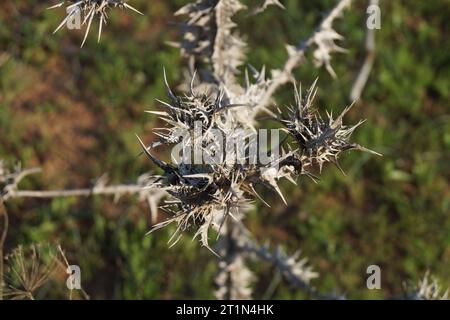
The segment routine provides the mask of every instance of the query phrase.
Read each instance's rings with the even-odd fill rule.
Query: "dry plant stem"
[[[352,1],[353,0],[341,0],[322,21],[315,31],[310,37],[303,41],[295,48],[295,52],[289,54],[289,57],[282,69],[272,80],[260,103],[260,107],[267,107],[271,104],[272,97],[277,90],[283,85],[291,80],[293,70],[303,62],[306,49],[314,43],[314,34],[327,27],[332,25],[333,21],[341,15],[345,8],[349,7]]]
[[[124,195],[139,195],[141,200],[146,200],[150,209],[150,219],[152,223],[156,223],[157,217],[157,204],[165,195],[165,191],[151,189],[147,186],[149,182],[144,175],[138,178],[137,183],[133,184],[106,185],[105,177],[99,178],[96,184],[90,188],[73,189],[65,190],[20,190],[18,186],[21,181],[29,175],[42,171],[38,168],[26,169],[22,170],[18,167],[15,172],[4,174],[0,181],[6,181],[6,185],[3,189],[0,199],[5,202],[11,199],[24,198],[39,198],[76,197],[88,197],[94,195],[112,195],[117,199]]]
[[[97,187],[81,189],[65,190],[33,191],[35,190],[21,190],[13,191],[9,196],[9,198],[44,198],[67,197],[76,197],[96,195],[107,195],[130,194],[134,194],[142,192],[144,187],[137,185],[116,185],[118,186]]]
[[[26,169],[12,175],[14,182],[5,188],[6,192],[2,199],[6,201],[12,198],[44,198],[67,197],[76,197],[96,195],[117,195],[141,193],[145,190],[145,186],[137,184],[127,184],[108,186],[100,185],[96,185],[91,188],[74,189],[64,190],[47,190],[43,191],[39,190],[19,190],[18,185],[24,178],[30,175],[42,171],[38,168],[34,168],[30,169]]]
[[[228,226],[227,231],[227,237],[226,242],[227,240],[226,251],[226,256],[223,258],[226,260],[232,259],[233,255],[235,255],[236,245],[236,244],[233,238],[233,226],[231,223],[227,222]],[[227,291],[225,296],[225,300],[229,300],[232,299],[233,286],[234,284],[232,280],[231,273],[227,271],[227,276],[226,283]]]
[[[0,197],[0,216],[2,216],[3,220],[2,232],[0,238],[0,300],[3,300],[4,274],[4,246],[8,231],[9,224],[9,220],[7,212],[2,199]]]
[[[364,61],[352,87],[350,93],[349,97],[350,101],[354,101],[359,99],[366,84],[373,66],[375,58],[375,46],[376,48],[375,39],[375,29],[371,28],[367,28],[365,43],[366,56]],[[369,6],[374,5],[378,5],[378,0],[369,0]]]
[[[147,187],[140,185],[115,185],[113,186],[95,186],[91,188],[66,190],[50,190],[46,191],[34,190],[10,190],[7,196],[4,200],[23,198],[35,198],[46,199],[66,197],[89,197],[95,195],[114,196],[116,200],[123,195],[140,195],[142,199],[146,198],[150,211],[150,220],[153,225],[157,220],[157,203],[164,195],[163,191],[152,195],[150,190],[146,190]]]
[[[58,245],[57,248],[61,256],[63,261],[62,261],[58,259],[56,260],[57,264],[61,267],[65,269],[69,268],[70,265],[67,259],[65,254],[60,245]],[[80,291],[82,295],[85,300],[90,300],[90,297],[85,290],[81,287]],[[72,293],[73,295],[73,289],[70,289],[69,292],[69,300],[73,300],[72,297],[73,299]]]

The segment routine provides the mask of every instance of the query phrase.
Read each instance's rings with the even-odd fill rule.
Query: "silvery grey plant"
[[[340,169],[338,158],[344,151],[357,150],[379,155],[378,153],[350,141],[351,135],[363,121],[351,126],[344,123],[344,117],[354,105],[347,106],[336,118],[329,112],[324,118],[314,107],[317,79],[304,94],[296,86],[292,73],[295,68],[307,62],[305,54],[310,47],[313,51],[313,64],[317,67],[324,66],[333,78],[337,76],[331,65],[332,53],[346,51],[335,43],[345,39],[333,29],[333,22],[351,5],[352,0],[340,0],[309,37],[295,45],[287,45],[288,58],[282,68],[271,70],[269,77],[263,65],[259,71],[250,66],[245,70],[244,79],[240,79],[242,66],[246,59],[247,45],[236,29],[237,25],[233,19],[239,11],[250,10],[238,0],[197,0],[184,6],[175,15],[188,18],[181,26],[181,41],[172,45],[179,47],[186,61],[189,76],[185,82],[185,93],[174,93],[164,72],[168,101],[160,101],[163,111],[148,111],[157,115],[165,125],[154,130],[158,140],[150,145],[138,139],[145,154],[163,173],[152,177],[145,175],[134,185],[107,186],[102,178],[92,188],[76,190],[46,191],[25,191],[18,188],[19,181],[36,170],[23,170],[19,167],[10,172],[0,160],[0,203],[19,197],[47,197],[98,194],[113,194],[136,193],[148,200],[154,214],[156,206],[167,192],[169,198],[159,207],[169,214],[168,219],[153,226],[149,233],[174,223],[178,226],[169,243],[174,245],[188,229],[195,229],[194,238],[199,238],[201,243],[219,257],[215,296],[220,299],[248,299],[252,297],[252,283],[256,278],[247,263],[254,258],[272,263],[290,284],[300,288],[313,298],[340,299],[345,297],[335,293],[320,293],[310,283],[318,274],[298,251],[291,256],[280,247],[273,249],[268,244],[259,245],[243,223],[246,214],[258,200],[269,206],[257,193],[256,187],[265,186],[278,194],[286,204],[289,200],[282,192],[279,183],[283,178],[295,183],[297,179],[308,177],[316,180],[313,172],[317,167],[321,173],[324,164],[333,163]],[[256,117],[263,113],[277,122],[286,136],[279,146],[283,153],[277,158],[269,156],[269,162],[251,161],[250,146],[244,143],[243,154],[232,148],[228,149],[214,143],[214,131],[237,140],[251,138],[262,124]],[[77,12],[82,12],[87,29],[83,41],[84,45],[94,16],[100,17],[99,38],[110,8],[117,7],[138,11],[122,0],[84,0],[71,2],[68,15],[56,30],[57,31]],[[162,147],[167,150],[180,144],[194,153],[198,149],[211,158],[223,151],[223,156],[213,163],[192,163],[184,158],[167,161],[156,158],[153,149]],[[446,298],[435,281],[430,283],[427,276],[409,292],[407,299],[433,299]],[[293,104],[285,107],[277,106],[273,96],[280,87],[289,82],[294,83]],[[249,12],[257,15],[272,5],[284,9],[280,0],[265,0]],[[218,240],[213,247],[210,243],[211,230],[215,231]],[[64,6],[64,1],[51,8]],[[7,227],[7,211],[3,215]],[[235,159],[244,159],[244,164]]]
[[[156,178],[154,186],[165,189],[171,196],[162,207],[170,215],[169,219],[154,226],[150,233],[172,223],[178,225],[169,243],[174,244],[179,240],[186,229],[195,228],[194,238],[198,237],[203,245],[221,257],[216,283],[219,287],[215,294],[219,298],[251,298],[250,282],[253,278],[251,271],[247,269],[245,261],[254,255],[269,261],[282,270],[286,277],[312,294],[317,292],[308,283],[317,275],[304,260],[297,261],[297,256],[287,256],[279,249],[271,254],[268,248],[256,245],[243,225],[242,220],[254,201],[261,198],[256,191],[256,186],[266,186],[277,192],[283,201],[287,202],[278,184],[284,178],[294,182],[303,175],[313,177],[312,170],[318,166],[321,171],[324,164],[331,162],[339,167],[338,158],[341,153],[348,150],[358,150],[379,154],[350,141],[351,135],[362,122],[352,126],[345,125],[343,119],[352,106],[346,107],[336,119],[330,114],[324,119],[313,108],[313,101],[317,91],[315,82],[303,98],[301,90],[295,90],[293,106],[286,108],[276,108],[272,95],[283,84],[293,79],[292,70],[304,61],[304,52],[310,46],[314,47],[314,62],[317,67],[324,65],[332,76],[336,76],[330,64],[331,52],[344,52],[334,41],[344,39],[333,30],[332,23],[352,1],[342,0],[323,21],[313,35],[298,47],[288,46],[289,58],[283,70],[273,70],[270,77],[266,77],[264,66],[260,72],[252,68],[253,82],[247,73],[242,87],[239,80],[240,68],[244,62],[247,45],[235,29],[234,14],[247,8],[239,0],[198,0],[183,7],[176,13],[187,17],[187,21],[181,26],[182,40],[177,44],[187,61],[191,77],[188,93],[175,95],[165,79],[169,102],[160,102],[166,111],[154,111],[167,125],[156,132],[160,138],[156,144],[147,147],[140,139],[142,148],[152,162],[162,169],[164,173]],[[203,151],[210,155],[219,151],[204,148],[214,140],[210,134],[213,130],[221,132],[223,136],[229,137],[242,130],[253,131],[260,125],[255,117],[261,113],[265,113],[279,122],[287,137],[281,145],[283,152],[281,156],[267,163],[251,162],[244,165],[228,161],[239,157],[235,148],[225,148],[224,155],[214,164],[194,164],[183,161],[167,163],[154,157],[152,149],[156,146],[170,146],[181,142],[178,130],[185,130],[188,137],[194,137],[195,123],[201,122],[201,134],[198,138],[184,139],[183,144],[193,150],[198,144]],[[215,230],[218,238],[222,237],[217,246],[217,253],[209,244],[211,229]],[[281,4],[277,1],[266,1],[253,12],[259,13],[271,4]],[[246,160],[249,153],[247,144],[244,151]]]

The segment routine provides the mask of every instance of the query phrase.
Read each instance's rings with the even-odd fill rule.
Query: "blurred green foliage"
[[[321,275],[314,283],[322,291],[337,289],[351,298],[385,298],[402,291],[404,281],[417,281],[428,269],[446,285],[450,285],[450,133],[449,112],[450,82],[449,1],[393,1],[381,0],[382,26],[376,33],[376,61],[361,100],[348,116],[348,121],[368,120],[354,135],[354,141],[385,154],[382,158],[359,153],[348,153],[341,159],[346,175],[331,166],[325,169],[318,185],[304,177],[297,187],[286,184],[284,188],[290,203],[288,207],[271,195],[271,209],[260,205],[249,214],[246,224],[259,240],[283,245],[290,253],[300,248]],[[112,183],[131,181],[153,168],[139,153],[135,132],[150,141],[155,118],[142,111],[158,108],[154,98],[165,98],[162,71],[164,66],[174,87],[181,82],[183,62],[178,51],[165,43],[177,39],[173,12],[188,1],[131,1],[145,16],[114,12],[99,45],[92,32],[83,49],[79,49],[83,31],[51,33],[63,18],[64,10],[45,10],[52,2],[32,0],[8,1],[0,7],[0,73],[0,157],[10,162],[20,161],[26,166],[42,166],[44,174],[23,182],[22,187],[41,189],[82,187],[107,171]],[[6,203],[12,224],[6,249],[37,242],[59,242],[65,248],[70,262],[81,266],[83,286],[92,298],[136,299],[211,298],[217,259],[186,236],[170,250],[166,243],[173,229],[168,228],[150,236],[144,236],[149,227],[149,210],[136,199],[91,198],[87,199],[17,200]],[[278,68],[286,58],[285,43],[294,44],[310,34],[322,16],[336,2],[331,0],[313,1],[285,0],[286,11],[272,8],[257,16],[240,15],[238,21],[249,43],[249,62],[256,67]],[[315,70],[310,63],[296,70],[296,76],[306,87],[319,76],[317,107],[338,112],[348,103],[347,96],[364,57],[365,1],[357,0],[345,17],[336,23],[337,30],[347,37],[342,46],[349,48],[349,54],[333,56],[333,66],[340,79],[334,80],[323,70]],[[264,297],[274,271],[269,265],[253,265],[260,278],[255,284],[255,297]],[[365,285],[367,265],[378,264],[382,269],[382,291],[369,291]],[[304,298],[304,294],[280,282],[270,298]],[[288,86],[277,94],[280,104],[292,103],[292,89]]]

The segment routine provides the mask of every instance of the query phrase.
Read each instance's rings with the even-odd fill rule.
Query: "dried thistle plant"
[[[13,250],[11,254],[7,255],[5,258],[7,265],[5,276],[6,281],[4,297],[15,300],[20,299],[27,299],[34,300],[36,296],[36,292],[48,282],[52,274],[57,268],[59,256],[55,248],[47,245],[34,244],[26,249],[22,246],[19,246]]]
[[[295,104],[286,108],[276,108],[273,99],[274,92],[283,84],[292,79],[292,70],[304,61],[304,52],[309,46],[314,47],[314,63],[318,66],[324,65],[334,78],[335,74],[330,64],[332,52],[344,52],[334,41],[343,39],[333,30],[332,23],[350,4],[351,0],[341,0],[309,38],[296,47],[288,47],[289,58],[282,70],[272,70],[271,77],[267,77],[264,66],[258,71],[251,67],[254,83],[246,70],[243,85],[239,79],[240,68],[245,60],[246,45],[237,32],[233,18],[236,13],[247,9],[239,0],[198,0],[183,7],[175,14],[188,18],[181,26],[182,40],[177,44],[187,61],[190,76],[187,93],[178,95],[170,88],[164,75],[169,103],[160,101],[165,111],[148,111],[159,117],[166,126],[154,130],[159,140],[148,147],[139,139],[143,151],[151,161],[164,172],[155,178],[154,187],[164,189],[171,197],[161,208],[170,215],[167,220],[153,226],[149,234],[174,222],[178,227],[169,242],[172,246],[179,240],[184,231],[195,228],[194,238],[200,238],[200,243],[221,257],[216,281],[218,298],[248,298],[252,295],[250,285],[254,277],[244,262],[253,254],[272,263],[281,270],[290,283],[294,283],[316,296],[340,298],[334,295],[320,295],[308,284],[316,275],[303,258],[287,255],[280,249],[273,253],[251,242],[249,232],[242,232],[242,219],[257,199],[268,205],[256,191],[256,186],[265,186],[276,192],[284,202],[288,203],[279,186],[279,180],[286,179],[294,183],[303,175],[313,177],[312,170],[317,166],[320,173],[325,163],[331,162],[339,167],[338,158],[341,153],[348,150],[358,150],[380,155],[349,140],[351,135],[363,121],[351,126],[344,125],[343,119],[353,105],[346,107],[336,119],[330,114],[324,119],[312,106],[317,90],[315,81],[304,98],[300,90],[295,89]],[[269,152],[269,162],[263,163],[250,161],[250,143],[244,143],[243,156],[235,150],[216,144],[212,132],[217,130],[222,136],[245,140],[253,135],[235,136],[237,132],[255,132],[261,124],[256,118],[262,111],[278,122],[288,137],[278,146],[282,151],[280,158]],[[155,157],[152,150],[157,147],[167,148],[181,143],[194,154],[197,149],[211,157],[223,151],[223,156],[213,163],[194,164],[184,157],[166,162]],[[257,14],[272,5],[284,8],[279,1],[265,1],[252,12]],[[209,244],[210,229],[214,229],[218,237],[222,236],[216,247],[218,254]],[[243,158],[245,164],[233,162],[239,157]]]
[[[317,79],[303,98],[301,90],[294,89],[294,102],[286,108],[278,108],[273,95],[282,85],[294,81],[293,70],[306,61],[306,50],[313,50],[313,62],[316,67],[324,66],[333,78],[337,76],[331,65],[332,54],[347,51],[336,44],[345,38],[336,32],[333,24],[351,4],[352,0],[340,0],[310,35],[296,46],[287,45],[288,57],[284,65],[267,74],[264,65],[258,70],[249,66],[253,77],[250,81],[249,72],[245,69],[245,78],[241,79],[242,66],[246,59],[247,45],[239,33],[235,19],[237,13],[247,10],[255,14],[272,7],[285,8],[279,0],[264,0],[255,9],[248,8],[238,0],[196,0],[182,7],[175,15],[187,18],[181,25],[181,41],[175,44],[189,64],[184,94],[174,94],[163,73],[169,102],[160,101],[164,111],[148,111],[157,115],[164,124],[163,128],[154,128],[159,140],[149,146],[138,138],[143,151],[149,159],[162,173],[139,187],[143,190],[161,190],[171,196],[161,207],[170,216],[167,220],[154,225],[149,234],[174,222],[177,226],[168,244],[174,245],[187,230],[194,229],[194,238],[200,238],[200,243],[221,258],[216,279],[218,298],[251,298],[254,275],[245,264],[248,259],[255,257],[273,264],[282,273],[289,283],[301,288],[313,297],[324,298],[342,298],[342,296],[320,294],[310,283],[317,275],[305,258],[299,259],[299,254],[289,255],[280,248],[272,252],[269,247],[257,245],[243,224],[245,215],[257,200],[269,205],[256,191],[256,187],[266,187],[277,193],[286,205],[289,200],[282,193],[279,183],[284,178],[294,183],[304,177],[316,178],[312,173],[317,166],[320,174],[325,163],[333,163],[340,169],[338,158],[344,151],[359,150],[376,155],[380,154],[350,141],[351,135],[364,121],[351,126],[344,124],[343,119],[354,105],[347,106],[335,119],[330,112],[323,117],[313,108]],[[256,117],[263,112],[278,123],[287,136],[278,146],[282,151],[278,158],[270,149],[267,162],[254,161],[250,143],[244,142],[242,150],[230,149],[215,141],[217,131],[221,136],[244,141],[253,137],[259,127],[265,125]],[[82,0],[69,5],[69,14],[55,31],[59,30],[74,14],[82,13],[84,25],[88,25],[82,46],[87,38],[94,17],[100,17],[99,38],[110,8],[117,7],[138,11],[123,1],[105,0]],[[181,143],[195,159],[197,150],[215,161],[207,163],[193,163],[189,159],[173,157],[167,162],[154,156],[153,149],[160,147],[168,149]],[[430,284],[426,276],[417,289],[416,297],[432,298],[441,297],[439,288],[434,282]],[[18,195],[16,177],[4,189],[7,196]],[[211,229],[215,230],[218,240],[215,250],[209,243]],[[63,2],[51,8],[62,7]]]
[[[67,15],[55,30],[54,33],[58,31],[73,19],[79,18],[82,25],[86,25],[86,31],[81,46],[82,48],[90,31],[92,22],[96,17],[99,19],[98,42],[100,41],[103,25],[106,25],[109,17],[108,12],[113,8],[128,9],[142,15],[142,13],[132,6],[123,0],[70,0],[68,1],[63,1],[55,5],[48,8],[49,9],[54,9],[62,7],[67,2],[72,3],[66,7]]]
[[[382,155],[355,143],[350,143],[349,139],[356,128],[360,126],[364,121],[360,121],[356,125],[350,126],[343,125],[343,117],[350,111],[354,104],[352,104],[344,109],[338,117],[334,119],[332,113],[327,113],[327,118],[324,120],[318,112],[312,108],[312,104],[317,93],[316,80],[309,89],[306,96],[302,98],[301,88],[295,90],[295,107],[288,107],[289,113],[287,118],[283,118],[283,112],[279,110],[281,121],[285,127],[286,132],[293,137],[300,150],[299,155],[302,163],[302,167],[306,169],[317,163],[321,172],[324,164],[328,162],[332,162],[340,169],[338,158],[339,154],[348,150],[358,150],[368,152],[380,156]]]

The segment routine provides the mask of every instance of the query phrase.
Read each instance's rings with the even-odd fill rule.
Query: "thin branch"
[[[113,195],[116,200],[123,195],[131,195],[138,194],[141,200],[146,200],[149,206],[151,214],[151,222],[155,224],[157,217],[157,205],[162,198],[166,195],[165,191],[151,186],[151,175],[145,174],[139,177],[137,183],[133,184],[106,185],[106,177],[99,178],[96,184],[90,188],[73,189],[65,190],[20,190],[18,186],[21,181],[30,175],[41,172],[41,168],[24,169],[23,171],[20,166],[16,166],[15,170],[12,172],[7,171],[2,161],[0,171],[0,183],[4,183],[3,190],[0,189],[0,200],[5,202],[12,199],[25,198],[41,198],[74,197],[88,197],[94,195]]]
[[[144,184],[119,185],[109,186],[105,186],[103,181],[99,178],[99,183],[90,188],[75,189],[69,190],[48,190],[44,191],[36,190],[19,190],[18,185],[22,180],[30,175],[41,172],[41,168],[36,168],[20,170],[20,168],[15,170],[16,172],[7,174],[3,180],[11,180],[4,188],[4,193],[2,197],[4,201],[15,198],[44,198],[67,197],[89,196],[94,195],[117,195],[141,193],[150,189],[144,189],[148,186]]]
[[[143,192],[143,186],[137,185],[114,185],[116,186],[100,187],[95,187],[82,189],[60,190],[49,190],[45,191],[31,190],[16,190],[9,194],[8,199],[15,198],[44,198],[67,197],[78,197],[96,195],[113,195],[134,194]]]

